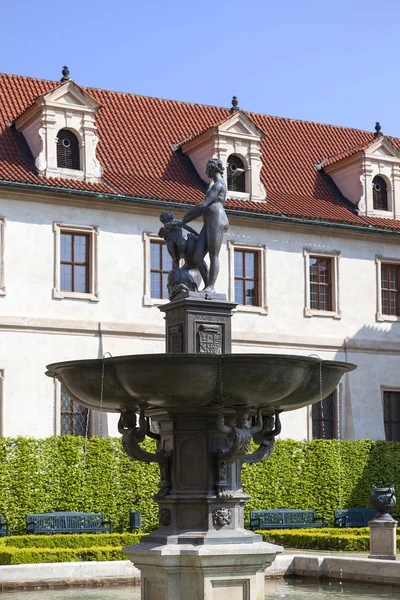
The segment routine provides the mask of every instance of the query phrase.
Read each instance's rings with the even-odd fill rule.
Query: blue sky
[[[229,106],[233,94],[238,95],[240,108],[251,111],[372,130],[377,119],[381,122],[383,133],[400,136],[400,52],[399,48],[400,0],[336,0],[329,2],[310,0],[227,0],[195,2],[191,0],[112,0],[69,0],[65,2],[51,0],[2,0],[2,33],[0,39],[0,71],[49,79],[60,79],[63,64],[67,64],[75,81],[83,85],[193,102]]]

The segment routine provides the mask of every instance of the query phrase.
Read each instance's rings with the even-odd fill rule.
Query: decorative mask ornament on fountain
[[[143,600],[224,600],[228,598],[256,600],[264,597],[264,570],[283,548],[262,541],[262,537],[244,528],[244,504],[249,498],[242,490],[241,471],[243,463],[252,463],[268,458],[274,449],[275,437],[281,432],[280,413],[300,408],[319,401],[335,389],[342,375],[356,368],[350,363],[323,360],[313,357],[273,354],[231,354],[231,318],[235,303],[227,301],[226,295],[214,292],[219,270],[219,254],[228,223],[224,208],[226,194],[222,161],[214,158],[207,163],[207,175],[213,180],[203,201],[189,209],[181,221],[176,221],[171,212],[162,213],[160,234],[166,241],[174,265],[167,282],[171,301],[159,308],[165,314],[166,353],[62,362],[49,365],[47,375],[58,378],[71,397],[87,408],[120,413],[119,429],[124,449],[134,460],[158,463],[160,470],[160,484],[155,499],[159,506],[159,527],[139,543],[124,550],[142,573]],[[156,439],[155,453],[145,452],[140,445],[146,436]],[[201,232],[197,233],[186,224],[202,215],[203,221]],[[152,420],[159,422],[159,433],[154,433],[149,426]],[[204,283],[204,290],[198,291],[199,273]],[[251,439],[258,447],[249,453]],[[210,270],[203,259],[209,253]],[[190,233],[185,239],[182,228]]]

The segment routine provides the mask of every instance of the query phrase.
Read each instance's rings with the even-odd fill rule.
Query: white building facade
[[[166,301],[165,281],[171,264],[162,239],[157,236],[160,212],[168,207],[181,219],[188,201],[184,195],[170,198],[168,188],[180,177],[164,169],[165,196],[144,198],[140,191],[131,194],[89,188],[86,183],[102,186],[107,179],[107,156],[102,147],[113,142],[95,133],[97,103],[69,79],[53,91],[15,119],[17,142],[27,125],[26,141],[32,153],[34,182],[24,173],[7,178],[0,173],[0,435],[45,437],[64,434],[116,435],[118,415],[86,413],[62,392],[59,383],[45,376],[45,366],[51,362],[129,354],[165,352],[164,319],[158,307]],[[177,139],[171,152],[178,152],[191,161],[190,177],[200,176],[204,157],[220,156],[226,165],[229,199],[227,203],[230,225],[220,256],[221,268],[217,291],[238,302],[233,321],[233,352],[317,355],[324,359],[356,362],[358,369],[344,376],[334,396],[321,407],[301,409],[282,415],[282,436],[297,439],[320,437],[397,439],[400,416],[400,223],[396,230],[398,157],[392,142],[388,145],[384,137],[374,138],[375,149],[393,154],[393,176],[389,174],[390,158],[374,162],[371,148],[356,150],[365,172],[372,172],[370,193],[360,190],[361,214],[351,212],[350,203],[357,204],[353,196],[340,188],[338,161],[332,161],[323,174],[314,168],[317,185],[319,177],[330,177],[349,203],[332,202],[332,218],[277,211],[274,185],[260,175],[266,161],[275,157],[260,143],[267,134],[257,119],[235,110],[197,136]],[[373,195],[373,178],[380,174],[387,179],[387,216],[383,207],[366,212]],[[71,131],[78,139],[79,164],[68,163],[74,138],[59,134],[63,130]],[[66,159],[56,152],[65,139]],[[365,168],[365,151],[376,169]],[[348,220],[334,217],[338,210],[349,214]],[[360,175],[357,170],[353,187],[360,186]],[[52,138],[52,149],[46,155],[46,142]],[[234,170],[243,184],[232,179]],[[204,194],[200,187],[195,201]],[[191,224],[199,230],[200,221]],[[111,152],[119,153],[118,144]]]

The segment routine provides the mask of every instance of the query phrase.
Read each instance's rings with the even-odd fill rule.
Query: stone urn
[[[392,512],[394,507],[396,503],[395,490],[393,485],[387,486],[380,484],[380,486],[372,486],[371,502],[373,507],[377,512],[375,519],[392,519]]]

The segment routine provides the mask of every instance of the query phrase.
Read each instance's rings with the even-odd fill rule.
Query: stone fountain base
[[[257,542],[248,544],[213,544],[209,545],[175,544],[157,545],[145,543],[124,548],[124,552],[141,572],[142,588],[142,600],[264,600],[265,570],[274,560],[277,554],[283,551],[282,547],[263,542]]]

